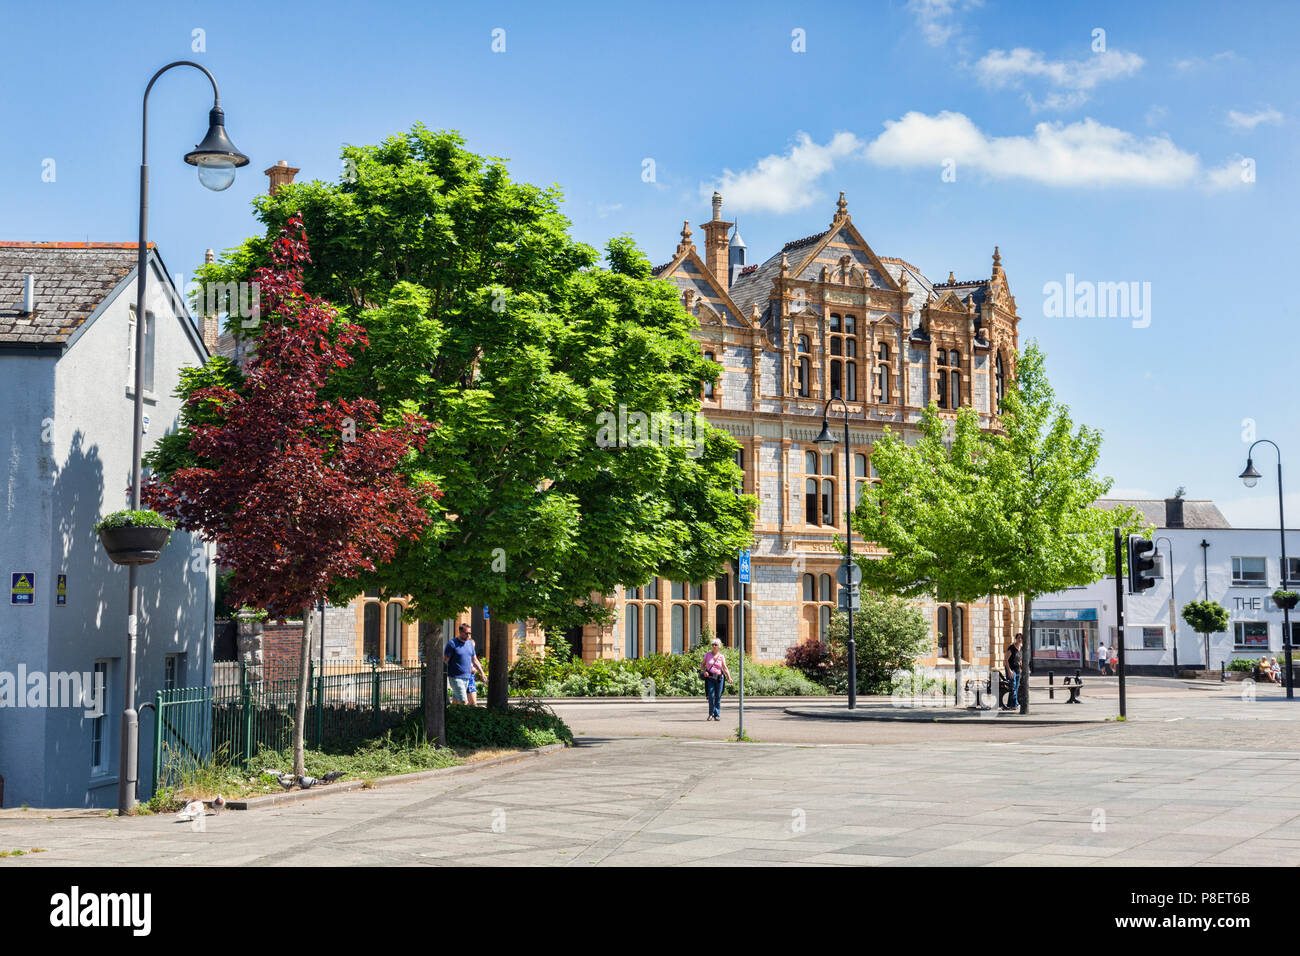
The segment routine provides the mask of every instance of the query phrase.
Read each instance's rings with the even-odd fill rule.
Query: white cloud
[[[933,46],[943,46],[954,36],[960,33],[961,27],[958,17],[959,12],[981,5],[981,0],[907,0],[906,9],[913,15],[926,42]]]
[[[1240,59],[1233,50],[1227,50],[1214,54],[1207,59],[1202,57],[1191,57],[1176,61],[1174,65],[1178,70],[1186,72],[1200,69],[1206,66],[1224,62],[1233,62]]]
[[[1246,188],[1254,182],[1254,163],[1250,159],[1237,155],[1205,173],[1205,186],[1211,191],[1229,190]]]
[[[1245,113],[1235,110],[1228,110],[1226,117],[1227,124],[1233,128],[1251,131],[1261,124],[1281,124],[1284,118],[1280,112],[1271,107],[1266,107],[1253,113]]]
[[[987,136],[964,114],[946,111],[930,116],[913,110],[897,121],[886,121],[884,131],[864,149],[867,158],[878,165],[903,167],[930,166],[937,168],[950,159],[956,162],[959,176],[963,167],[995,178],[1024,179],[1046,185],[1069,187],[1149,186],[1164,187],[1184,186],[1196,182],[1200,168],[1198,156],[1180,150],[1166,137],[1140,138],[1126,131],[1102,125],[1091,118],[1068,124],[1042,122],[1036,125],[1032,136]]]
[[[702,183],[699,192],[706,199],[715,189],[723,195],[729,207],[739,210],[785,213],[805,208],[821,198],[815,187],[818,180],[833,169],[836,161],[860,153],[864,144],[856,135],[846,132],[836,133],[826,145],[815,143],[807,133],[798,132],[791,148],[784,155],[772,154],[761,158],[753,167],[737,172],[725,168],[719,179],[711,183]]]
[[[1147,125],[1153,127],[1159,126],[1164,121],[1169,112],[1166,106],[1153,104],[1146,113],[1144,118]]]
[[[1090,92],[1102,83],[1131,76],[1141,69],[1145,62],[1138,54],[1117,50],[1108,50],[1081,60],[1049,60],[1040,52],[1021,47],[1008,52],[998,49],[991,50],[975,64],[975,71],[981,82],[993,89],[1022,87],[1027,81],[1040,81],[1055,89],[1040,101],[1026,93],[1026,101],[1034,111],[1076,109],[1088,101]]]

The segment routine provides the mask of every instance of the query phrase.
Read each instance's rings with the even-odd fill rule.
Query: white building
[[[1156,529],[1151,535],[1160,552],[1158,585],[1137,596],[1125,592],[1126,619],[1125,656],[1128,672],[1170,674],[1177,669],[1216,669],[1234,658],[1280,657],[1283,652],[1283,614],[1270,597],[1280,584],[1280,536],[1277,528],[1232,528],[1213,502],[1176,499],[1158,500],[1103,500],[1102,505],[1128,505],[1140,511]],[[1084,587],[1073,588],[1036,598],[1032,611],[1032,658],[1036,671],[1054,669],[1063,674],[1080,667],[1080,651],[1084,652],[1085,668],[1095,669],[1098,638],[1113,648],[1116,631],[1116,590],[1113,576]],[[1217,600],[1229,612],[1229,630],[1206,637],[1191,630],[1181,618],[1182,607],[1193,600]],[[1300,583],[1300,533],[1288,529],[1286,540],[1291,588]],[[1293,654],[1300,636],[1300,614],[1291,613]]]
[[[0,460],[6,465],[0,559],[5,596],[0,605],[0,768],[6,805],[116,807],[126,636],[127,569],[110,563],[92,528],[101,516],[128,506],[133,422],[133,366],[137,248],[135,244],[2,242],[0,248]],[[213,581],[207,549],[196,537],[176,532],[158,563],[140,568],[141,607],[138,634],[136,705],[149,702],[162,687],[211,683]],[[174,396],[181,366],[205,362],[209,353],[153,249],[144,348],[146,447],[178,423],[179,401]],[[35,698],[33,680],[48,685],[54,675],[103,673],[107,697],[100,717],[46,694]],[[147,799],[152,781],[154,715],[145,710],[140,716],[140,791]]]

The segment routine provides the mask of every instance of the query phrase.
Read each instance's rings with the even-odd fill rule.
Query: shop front
[[[1031,648],[1031,664],[1034,670],[1066,670],[1095,668],[1098,633],[1098,611],[1096,607],[1062,608],[1036,608],[1032,609]]]

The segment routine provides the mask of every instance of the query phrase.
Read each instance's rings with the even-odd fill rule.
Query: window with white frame
[[[154,390],[155,315],[151,312],[146,312],[143,347],[144,362],[142,370],[144,391],[150,392]],[[134,307],[130,307],[128,321],[128,377],[127,386],[134,389],[135,371],[136,316]]]
[[[1268,627],[1267,622],[1241,621],[1233,623],[1234,645],[1234,650],[1251,651],[1267,651],[1269,647]]]
[[[1165,629],[1161,626],[1145,626],[1141,628],[1141,649],[1146,650],[1161,650],[1165,649]]]
[[[1287,556],[1287,580],[1284,585],[1290,589],[1295,589],[1300,588],[1300,557]]]
[[[109,694],[109,674],[108,661],[101,660],[94,663],[92,678],[92,688],[102,688],[99,703],[99,714],[90,720],[91,730],[91,774],[105,774],[109,771],[110,747],[108,736],[107,705]]]
[[[1237,586],[1266,586],[1267,578],[1266,559],[1262,557],[1243,557],[1233,556],[1232,561],[1232,585]]]

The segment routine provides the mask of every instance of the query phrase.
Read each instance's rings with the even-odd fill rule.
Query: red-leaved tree
[[[290,218],[270,251],[273,265],[257,270],[263,326],[239,389],[213,387],[196,390],[187,401],[206,404],[205,424],[193,426],[189,446],[205,466],[181,468],[164,480],[152,479],[141,491],[149,506],[218,545],[222,566],[232,571],[231,601],[264,609],[281,618],[301,612],[304,622],[294,734],[294,773],[305,774],[303,742],[310,655],[309,610],[337,580],[351,578],[389,560],[403,539],[415,540],[428,523],[424,500],[439,493],[433,486],[412,484],[398,469],[408,454],[423,447],[431,423],[413,414],[394,427],[380,427],[377,404],[369,400],[329,401],[321,396],[330,371],[352,364],[351,350],[367,346],[364,328],[339,320],[335,308],[304,292],[302,266],[311,261],[301,217]]]

